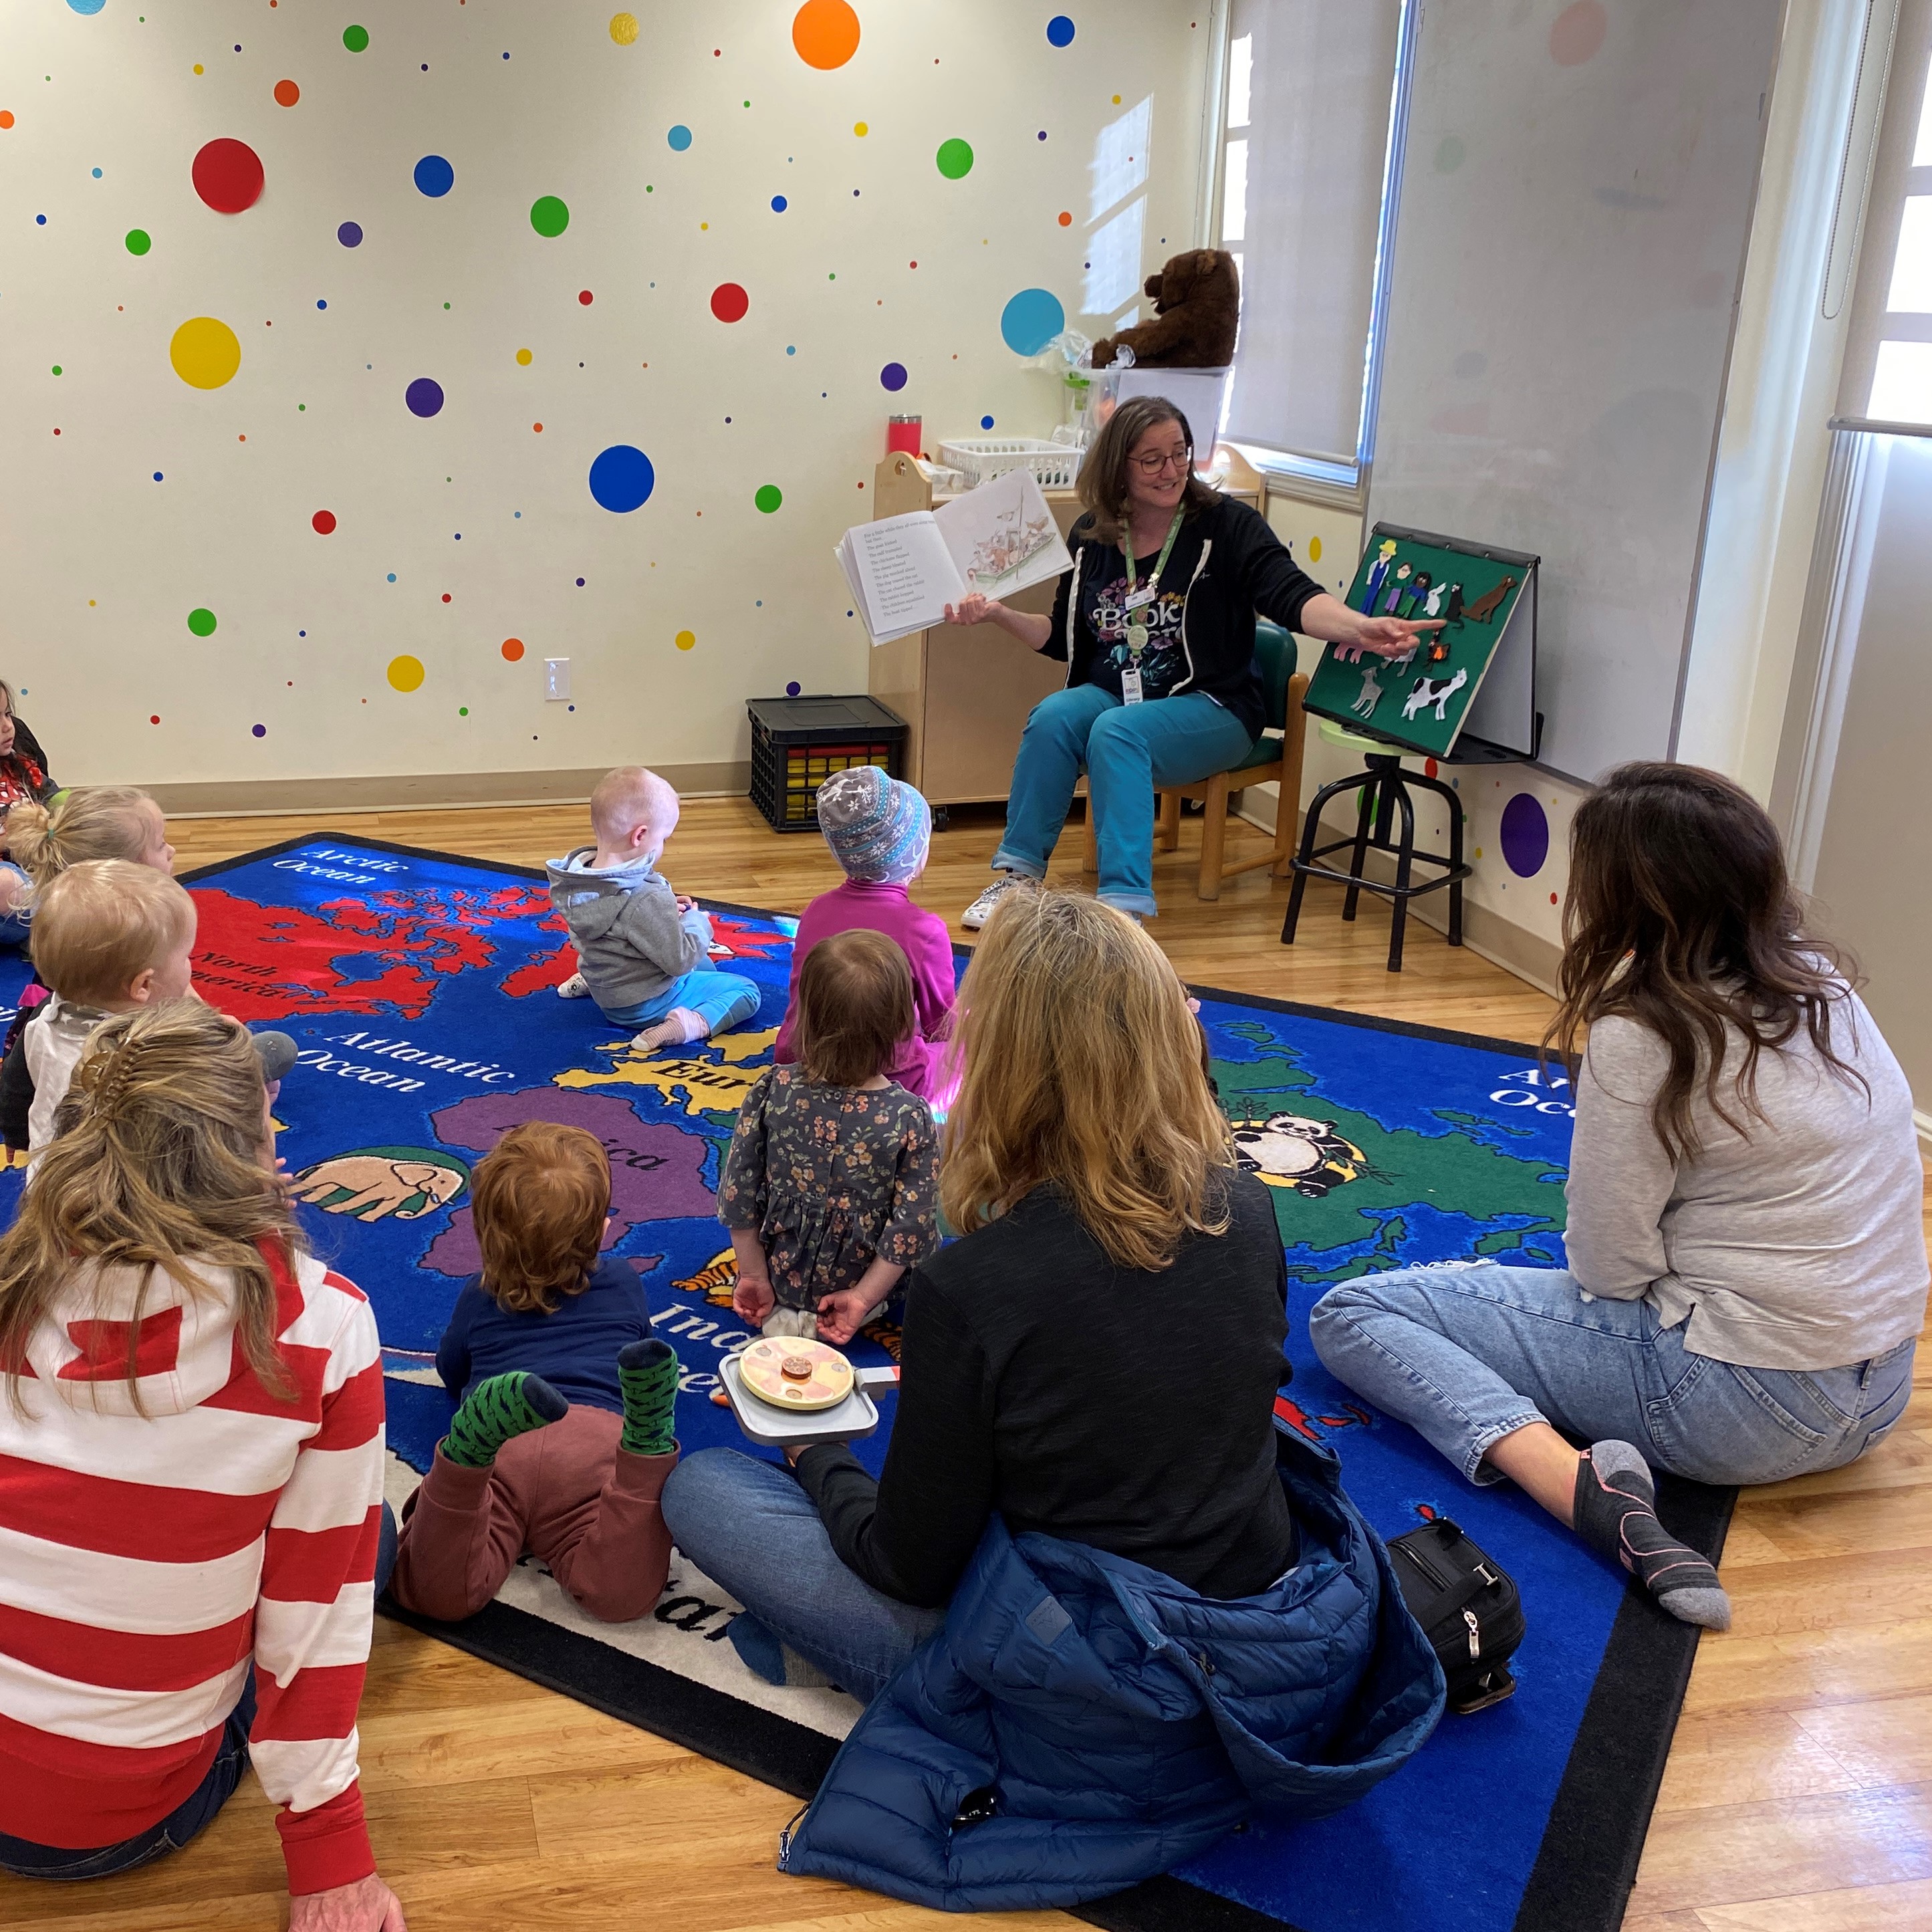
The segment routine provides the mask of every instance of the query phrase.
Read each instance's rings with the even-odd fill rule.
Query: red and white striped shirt
[[[370,1643],[384,1455],[384,1402],[377,1326],[361,1292],[311,1257],[276,1260],[278,1340],[294,1393],[279,1400],[246,1364],[230,1309],[225,1270],[206,1271],[212,1292],[190,1296],[156,1270],[134,1342],[138,1406],[125,1378],[137,1272],[78,1270],[29,1342],[18,1410],[0,1384],[0,1832],[46,1846],[88,1850],[116,1844],[158,1822],[191,1794],[206,1774],[254,1664],[258,1696],[250,1754],[278,1816],[292,1894],[346,1885],[374,1871],[358,1780],[356,1718]]]

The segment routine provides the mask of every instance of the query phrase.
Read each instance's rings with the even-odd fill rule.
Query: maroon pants
[[[442,1621],[466,1618],[494,1598],[506,1575],[526,1550],[540,1558],[581,1609],[602,1622],[626,1622],[644,1615],[664,1588],[671,1546],[658,1500],[678,1452],[647,1457],[620,1449],[622,1418],[601,1408],[573,1404],[560,1420],[512,1438],[485,1469],[452,1462],[438,1447],[430,1472],[405,1506],[390,1591],[404,1607]]]

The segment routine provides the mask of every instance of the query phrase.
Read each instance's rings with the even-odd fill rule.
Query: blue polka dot
[[[988,414],[982,416],[980,420],[980,427],[984,430],[990,430],[994,428],[995,420],[993,416]]]
[[[908,379],[908,372],[904,365],[896,362],[887,364],[880,370],[880,380],[882,387],[890,392],[898,392],[905,386]]]
[[[44,214],[38,214],[35,218],[37,225],[46,225],[46,218]]]
[[[319,310],[326,310],[328,305],[326,299],[318,299],[316,306]]]
[[[98,167],[95,167],[92,171],[92,178],[98,179],[103,178],[103,170]]]
[[[396,573],[388,573],[387,576],[387,581],[392,584],[397,581]]]
[[[788,345],[785,352],[788,356],[795,356],[796,352],[795,345]]]
[[[298,630],[298,635],[301,638],[305,638],[307,631],[304,630]]]
[[[413,170],[413,182],[420,192],[430,198],[440,198],[448,193],[454,184],[454,171],[451,164],[440,155],[429,154],[418,160]]]
[[[518,520],[520,520],[521,514],[520,510],[513,513],[514,517]]]
[[[674,152],[682,152],[691,147],[693,138],[692,130],[683,124],[676,124],[670,128],[667,135],[668,144]]]
[[[788,205],[787,197],[781,194],[772,197],[770,205],[772,212],[782,213],[785,211]]]
[[[454,540],[458,541],[461,541],[461,532],[457,532],[454,534]]]
[[[70,10],[80,15],[90,16],[98,14],[101,11],[105,4],[105,0],[68,0]]]
[[[1072,43],[1076,35],[1076,23],[1070,16],[1058,14],[1048,22],[1046,32],[1049,44],[1057,48],[1064,48]]]
[[[364,238],[364,231],[359,224],[353,221],[345,221],[338,229],[338,238],[341,245],[351,248],[358,246]]]
[[[1009,348],[1018,355],[1030,356],[1039,353],[1066,326],[1063,304],[1049,291],[1038,287],[1022,290],[1009,300],[1002,312],[1000,326],[1002,337]]]
[[[621,514],[634,511],[648,500],[654,488],[656,474],[646,453],[632,446],[619,445],[607,448],[594,460],[589,472],[589,488],[594,500],[607,510]]]
[[[164,480],[163,472],[156,472],[152,473],[154,481],[159,482]]]

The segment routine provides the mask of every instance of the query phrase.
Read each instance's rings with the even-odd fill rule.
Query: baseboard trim
[[[1472,901],[1466,892],[1463,909],[1463,941],[1469,950],[1552,998],[1559,998],[1556,982],[1562,948],[1516,926],[1490,909]],[[1410,915],[1438,932],[1446,932],[1447,909],[1444,896],[1438,893],[1411,902]],[[1394,883],[1394,862],[1388,854],[1371,851],[1367,856],[1364,875],[1382,883]],[[1324,840],[1351,836],[1354,826],[1324,820]],[[1243,811],[1239,815],[1272,837],[1274,830],[1271,813],[1268,819]],[[1342,856],[1337,854],[1328,862],[1336,862]]]
[[[584,802],[606,767],[582,769],[229,781],[164,782],[145,786],[170,818],[262,817],[305,812],[362,812],[394,809],[452,810],[482,806],[506,807]],[[668,764],[655,767],[684,796],[746,795],[750,786],[749,762],[728,761],[709,764]]]

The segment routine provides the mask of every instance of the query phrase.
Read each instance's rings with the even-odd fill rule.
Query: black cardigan
[[[1291,554],[1258,512],[1238,500],[1217,495],[1214,502],[1185,520],[1161,580],[1168,590],[1186,585],[1180,637],[1190,670],[1168,695],[1199,689],[1219,700],[1258,739],[1266,723],[1260,677],[1254,661],[1254,626],[1256,612],[1292,631],[1298,628],[1305,606],[1322,588],[1297,566]],[[1070,663],[1069,686],[1090,682],[1097,646],[1081,611],[1079,586],[1085,574],[1121,556],[1119,544],[1102,544],[1094,534],[1091,516],[1082,516],[1068,534],[1074,568],[1060,578],[1043,656]]]
[[[1188,1236],[1172,1266],[1157,1274],[1118,1270],[1053,1188],[1036,1190],[1000,1218],[946,1248],[910,1275],[904,1328],[902,1385],[883,1475],[877,1484],[844,1445],[809,1448],[796,1466],[842,1561],[873,1586],[899,1601],[934,1606],[946,1602],[995,1509],[1015,1535],[1036,1530],[1132,1558],[1211,1596],[1233,1598],[1264,1589],[1292,1561],[1294,1530],[1275,1470],[1274,1400],[1287,1375],[1285,1261],[1268,1189],[1245,1174],[1231,1180],[1232,1223],[1225,1234]]]

